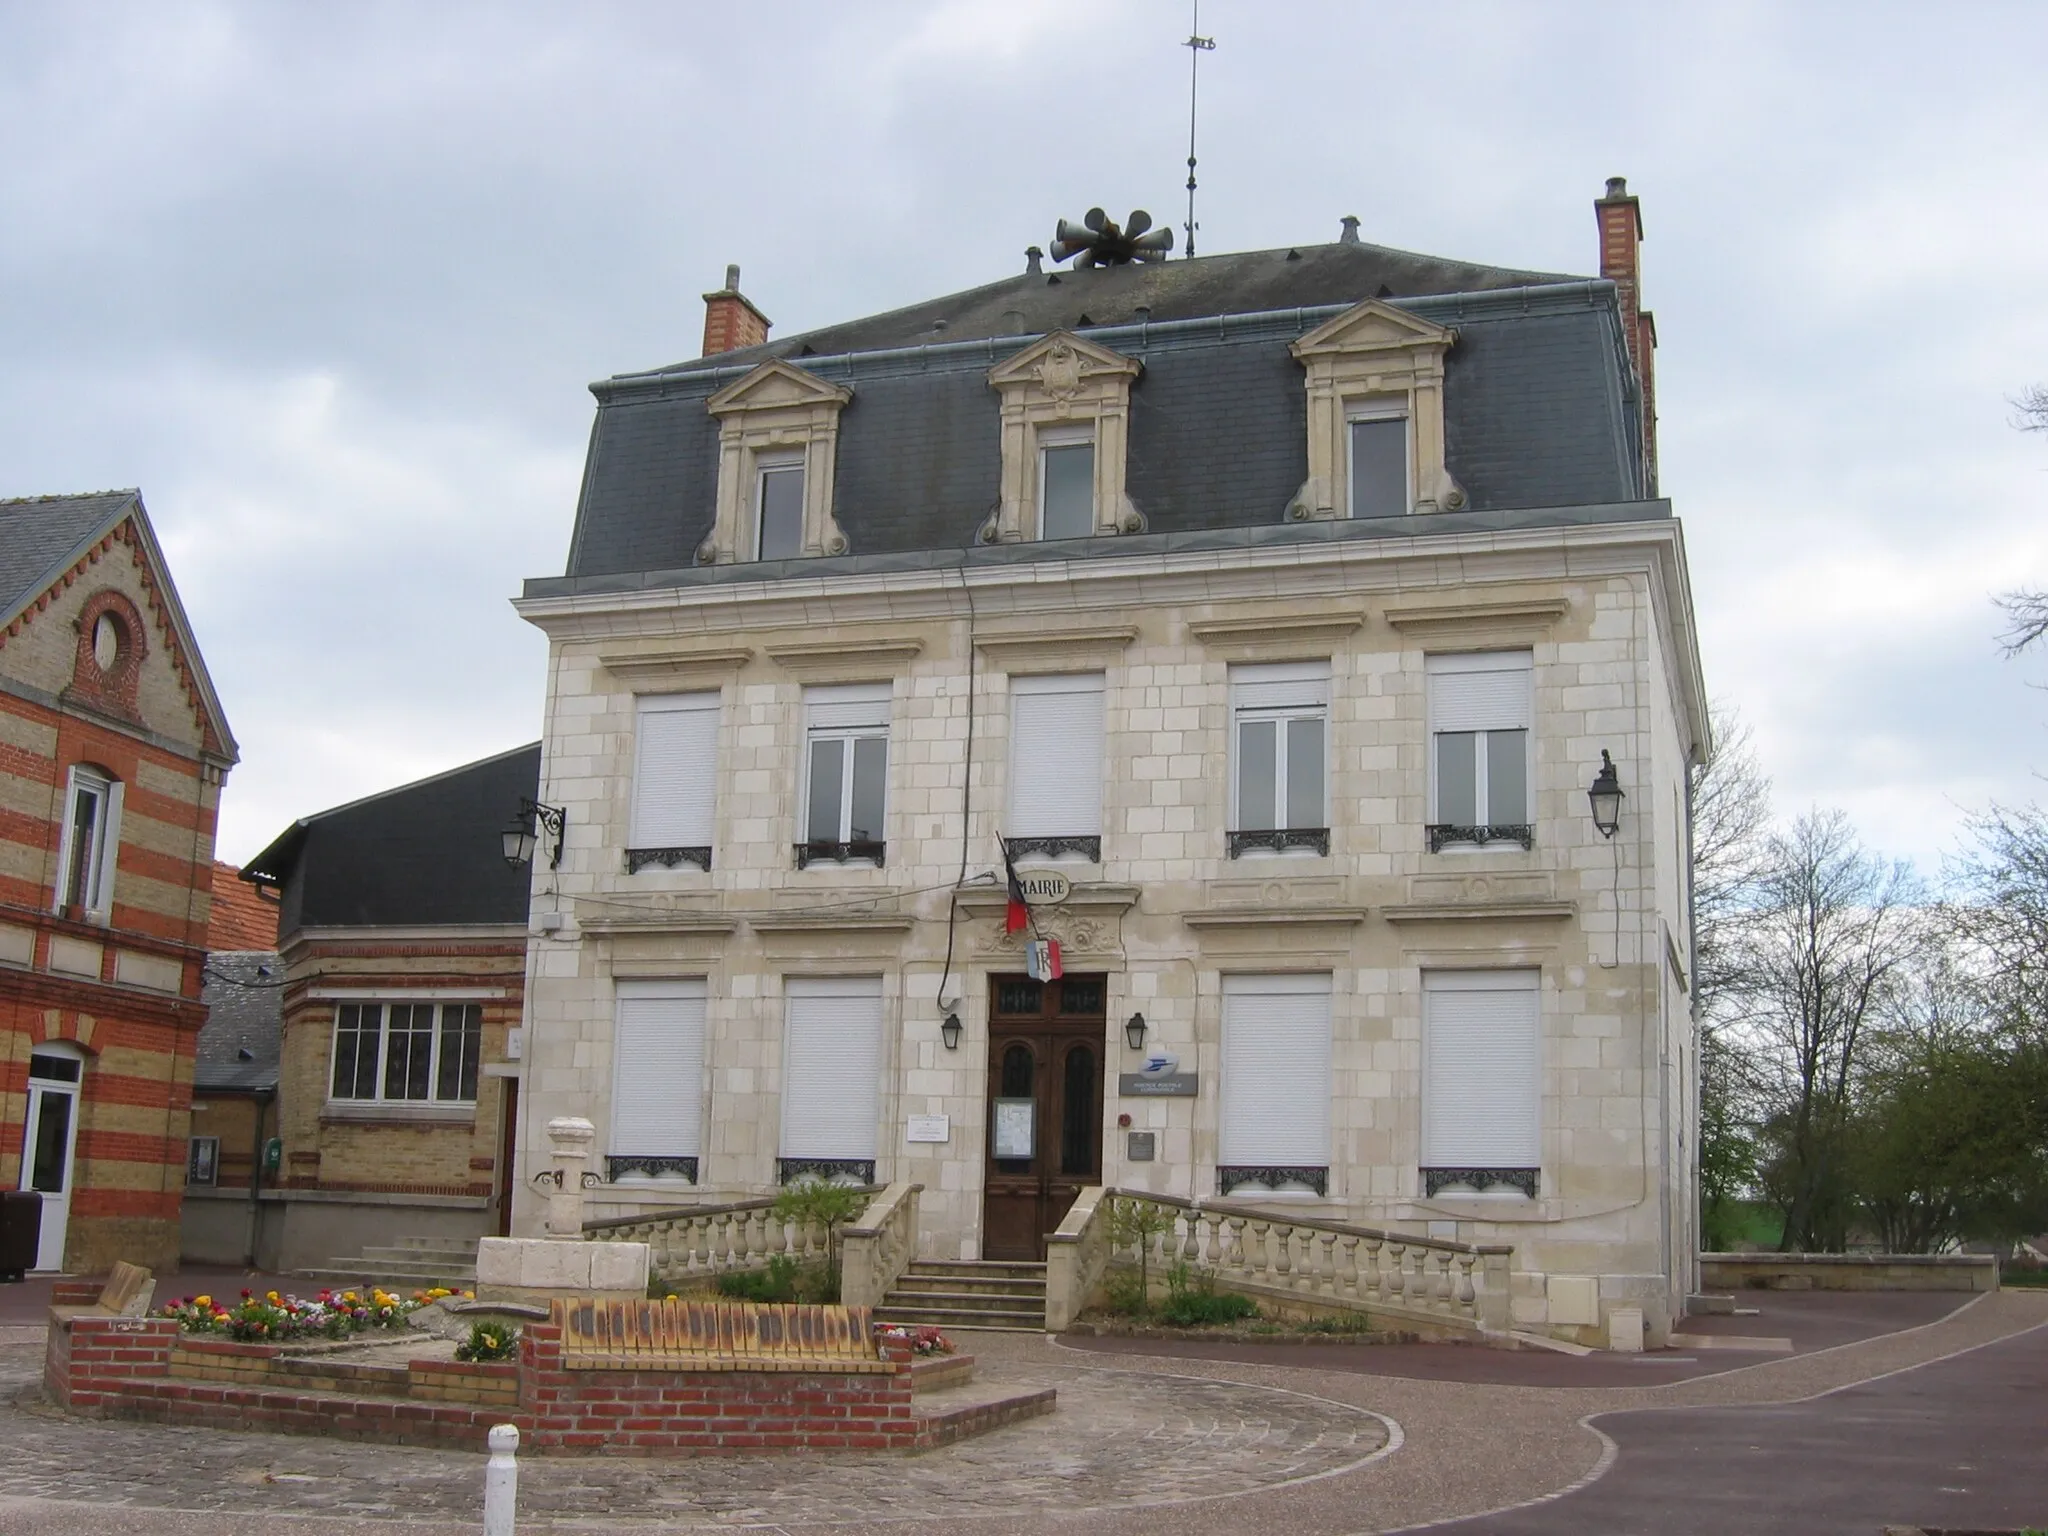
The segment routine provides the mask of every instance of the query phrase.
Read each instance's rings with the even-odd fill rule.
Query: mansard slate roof
[[[303,928],[524,925],[529,905],[531,871],[504,863],[500,834],[514,819],[522,800],[536,797],[541,746],[537,742],[299,820],[244,866],[244,878],[281,888],[280,936],[288,936]]]
[[[198,1038],[193,1087],[196,1091],[258,1093],[276,1089],[280,1074],[283,966],[274,951],[217,951],[208,954],[202,1000],[211,1010]]]
[[[566,576],[528,581],[529,598],[641,586],[821,575],[850,561],[1067,559],[1187,545],[1409,535],[1666,515],[1646,494],[1635,389],[1611,282],[1485,267],[1342,241],[1324,245],[1148,264],[1029,274],[885,314],[591,386],[599,402]],[[1284,524],[1284,508],[1307,477],[1305,378],[1289,344],[1335,314],[1376,296],[1460,333],[1446,360],[1447,467],[1468,495],[1468,510],[1366,524]],[[1143,535],[991,547],[975,543],[1000,488],[999,410],[987,370],[1057,327],[1143,361],[1132,394],[1126,492],[1147,520]],[[851,548],[837,559],[695,568],[694,552],[713,524],[719,431],[705,400],[772,356],[853,391],[839,421],[835,514]]]

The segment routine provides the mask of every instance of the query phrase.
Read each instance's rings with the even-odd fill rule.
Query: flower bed
[[[273,1290],[260,1294],[245,1289],[232,1307],[204,1294],[184,1298],[155,1311],[152,1316],[177,1321],[185,1334],[213,1334],[248,1343],[279,1343],[318,1338],[341,1340],[369,1329],[402,1327],[411,1312],[456,1293],[438,1287],[403,1298],[373,1286],[367,1293],[323,1291],[309,1301]]]
[[[919,1358],[952,1354],[955,1347],[938,1328],[928,1326],[892,1325],[886,1324],[878,1327],[876,1331],[878,1339],[890,1340],[909,1345],[914,1356]]]

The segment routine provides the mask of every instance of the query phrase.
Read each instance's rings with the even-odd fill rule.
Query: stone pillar
[[[546,1125],[552,1165],[545,1230],[548,1238],[560,1240],[582,1240],[583,1179],[596,1131],[589,1119],[567,1116],[553,1118]]]

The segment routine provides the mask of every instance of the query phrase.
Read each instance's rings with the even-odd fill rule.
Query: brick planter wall
[[[179,1328],[173,1320],[85,1316],[64,1317],[53,1312],[47,1334],[45,1384],[53,1400],[71,1411],[96,1412],[126,1384],[135,1380],[166,1377]]]

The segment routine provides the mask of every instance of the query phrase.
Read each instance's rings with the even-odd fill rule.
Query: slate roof
[[[275,951],[220,951],[208,953],[202,1000],[211,1010],[198,1038],[194,1082],[195,1092],[250,1092],[274,1090],[279,1080],[284,967]]]
[[[10,620],[23,602],[37,595],[139,502],[139,492],[129,489],[74,495],[58,495],[0,500],[0,616]]]
[[[1477,514],[1549,509],[1546,525],[1580,520],[1575,508],[1644,502],[1647,491],[1634,389],[1612,283],[1437,260],[1355,242],[1017,278],[887,314],[591,386],[599,401],[566,576],[528,581],[528,598],[639,585],[826,575],[817,560],[702,571],[693,559],[714,518],[718,431],[704,404],[711,394],[777,354],[853,392],[840,417],[835,514],[856,560],[945,551],[948,563],[1020,558],[975,543],[999,495],[999,410],[987,371],[1058,324],[1144,363],[1132,392],[1126,492],[1147,520],[1141,536],[1030,545],[1024,559],[1143,553],[1158,541],[1229,530],[1275,530],[1285,539],[1322,537],[1283,515],[1307,475],[1304,379],[1289,344],[1330,317],[1372,296],[1459,330],[1446,362],[1447,464]],[[1357,537],[1460,530],[1449,513],[1392,520]]]
[[[279,933],[287,937],[304,927],[524,925],[528,909],[531,871],[504,863],[500,834],[514,818],[521,800],[537,796],[541,744],[533,743],[301,819],[245,865],[242,878],[281,887]]]

